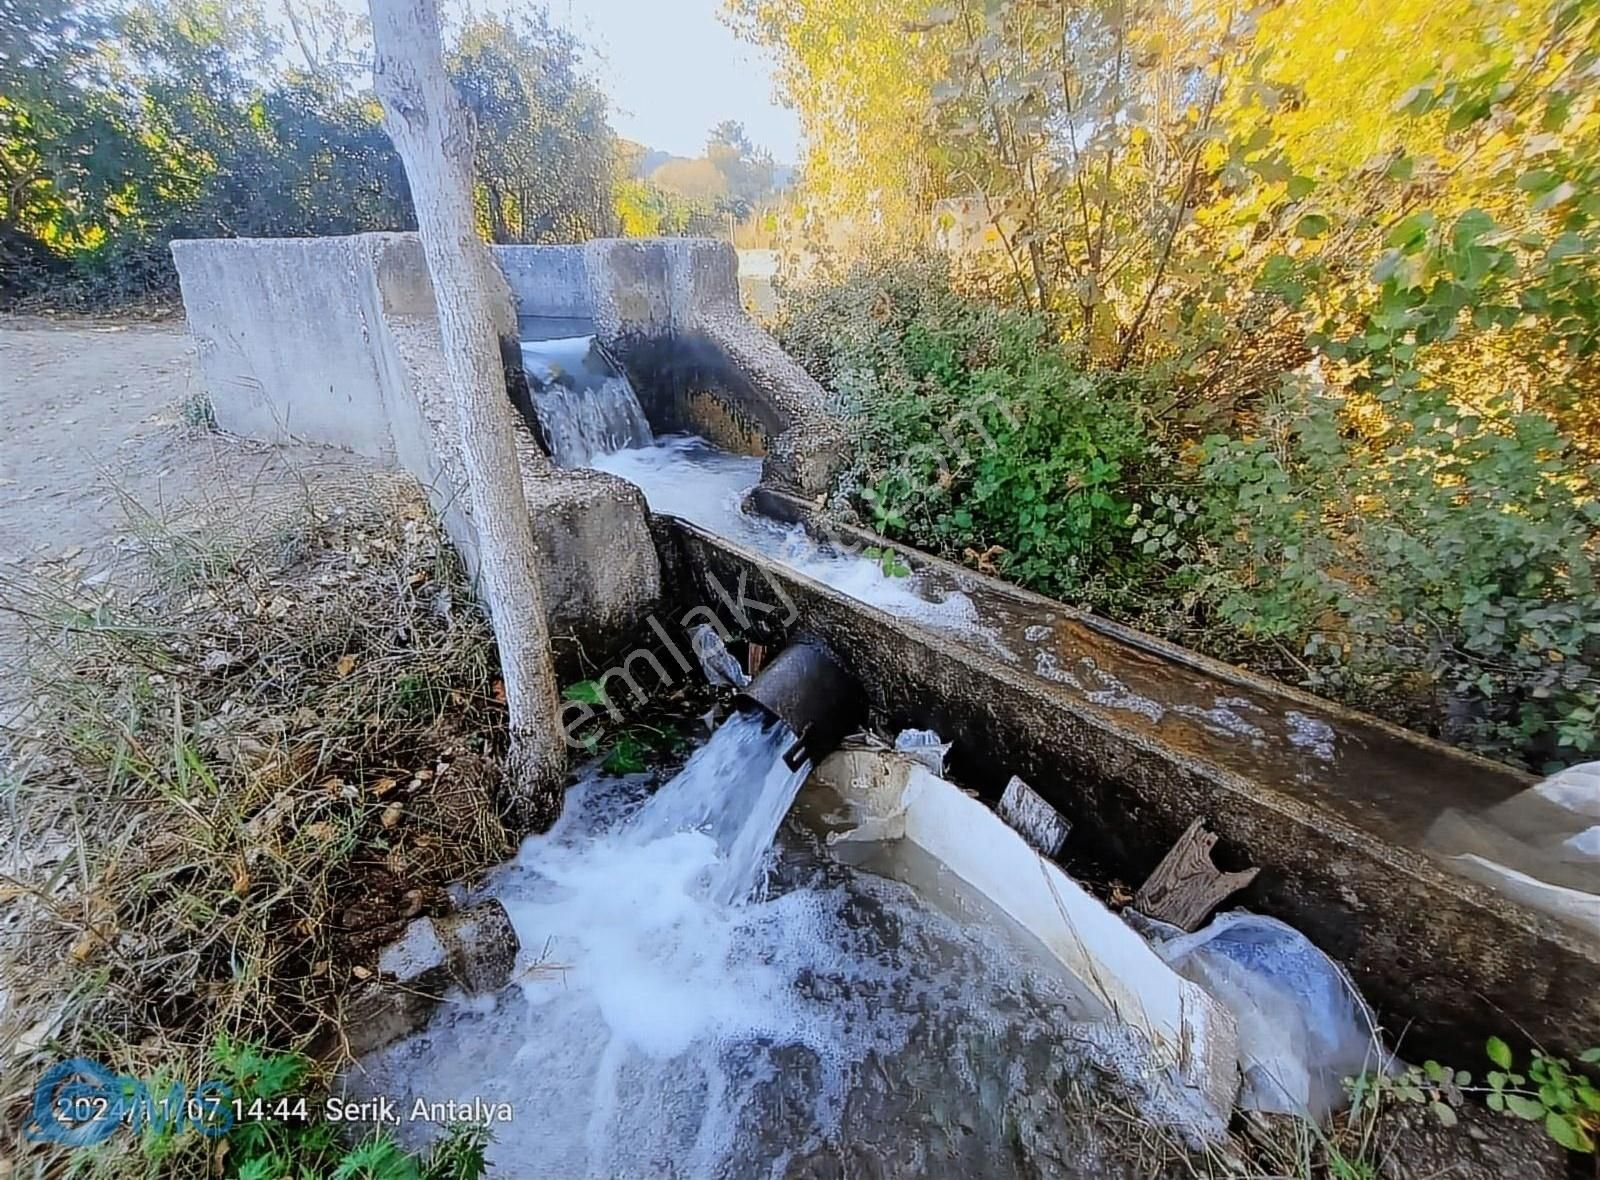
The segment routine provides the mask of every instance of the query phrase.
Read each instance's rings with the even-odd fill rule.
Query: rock
[[[345,1010],[343,1024],[347,1053],[357,1058],[382,1048],[410,1034],[424,1023],[438,1002],[438,997],[408,990],[390,981],[369,981],[359,985],[352,993]]]
[[[508,984],[520,944],[504,906],[494,899],[467,910],[440,918],[419,917],[409,923],[399,938],[380,952],[377,980],[360,984],[346,1009],[345,1028],[349,1053],[358,1057],[377,1050],[421,1028],[452,984],[471,994],[497,991]]]
[[[381,977],[414,990],[442,992],[451,980],[451,950],[433,918],[423,917],[409,923],[399,938],[381,951],[378,967]]]
[[[346,1010],[344,1022],[349,1052],[357,1057],[380,1048],[411,1033],[425,1022],[452,981],[450,952],[431,918],[421,918],[409,923],[399,938],[381,951],[378,965],[379,979],[357,987]]]
[[[497,991],[509,982],[520,944],[508,914],[501,901],[490,900],[471,909],[436,920],[441,934],[449,948],[454,978],[469,993]]]

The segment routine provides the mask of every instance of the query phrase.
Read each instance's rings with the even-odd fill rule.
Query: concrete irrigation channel
[[[519,443],[586,464],[525,480],[554,628],[638,691],[679,672],[621,647],[649,624],[670,648],[696,620],[777,650],[803,636],[829,650],[862,693],[861,727],[933,729],[952,745],[948,776],[990,804],[1019,776],[1072,823],[1059,857],[1039,857],[963,793],[922,795],[923,848],[1048,947],[1066,946],[1006,863],[1044,877],[1080,943],[1051,955],[1110,1006],[1100,1021],[1132,1029],[1172,1070],[1171,1081],[1224,1121],[1237,1083],[1230,1019],[1216,1002],[1167,967],[1074,878],[1140,882],[1197,817],[1219,834],[1218,864],[1261,871],[1234,903],[1291,924],[1345,968],[1407,1056],[1475,1061],[1484,1037],[1513,1027],[1569,1056],[1600,1039],[1600,946],[1588,933],[1460,873],[1426,844],[1443,807],[1482,812],[1528,789],[1526,775],[860,531],[830,526],[815,506],[831,486],[845,438],[824,391],[741,312],[732,250],[709,241],[645,240],[495,249],[523,323],[525,369],[536,385],[519,425]],[[406,234],[298,241],[198,241],[173,244],[203,375],[222,428],[270,439],[333,442],[411,471],[428,489],[470,567],[477,536],[462,509],[427,279],[416,239]],[[841,772],[826,748],[804,751],[844,797],[855,781],[902,771]],[[598,396],[628,398],[622,407],[586,404]],[[550,386],[581,366],[583,383]]]

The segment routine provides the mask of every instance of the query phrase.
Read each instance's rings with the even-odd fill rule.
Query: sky
[[[613,124],[619,135],[651,147],[690,157],[701,155],[709,128],[726,118],[742,121],[753,144],[768,148],[779,163],[795,164],[800,156],[798,123],[795,115],[774,100],[773,62],[762,50],[743,42],[719,18],[723,0],[548,0],[551,18],[586,40],[600,55],[595,71],[614,105]]]

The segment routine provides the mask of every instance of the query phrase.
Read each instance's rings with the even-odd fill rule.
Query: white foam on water
[[[652,446],[619,450],[592,458],[588,465],[624,478],[641,488],[652,511],[678,516],[719,535],[741,538],[755,524],[740,510],[745,494],[760,481],[761,459],[721,451],[694,435],[676,434],[660,436]]]
[[[693,435],[668,435],[648,447],[624,449],[592,458],[590,466],[623,477],[642,489],[652,510],[681,517],[714,533],[775,558],[791,568],[870,606],[943,630],[973,636],[1004,658],[1015,661],[1015,655],[1004,648],[995,630],[980,623],[977,608],[968,596],[959,592],[939,593],[926,586],[918,575],[895,576],[885,573],[879,561],[859,555],[841,553],[814,540],[804,528],[745,513],[741,507],[744,497],[760,480],[761,460],[722,452]]]
[[[1190,704],[1180,704],[1173,707],[1176,713],[1194,718],[1210,731],[1221,736],[1245,738],[1257,742],[1267,735],[1261,726],[1243,715],[1249,713],[1264,715],[1265,710],[1245,697],[1216,697],[1210,709]]]
[[[799,782],[781,764],[783,728],[735,717],[654,797],[641,801],[642,782],[592,775],[570,791],[564,816],[550,834],[531,838],[487,890],[506,905],[523,946],[513,986],[494,1000],[446,1008],[423,1032],[366,1059],[347,1081],[356,1094],[390,1094],[403,1112],[416,1098],[510,1102],[514,1119],[499,1126],[489,1159],[504,1174],[531,1177],[720,1177],[812,1175],[814,1161],[876,1155],[883,1174],[957,1174],[1010,1179],[1025,1174],[1010,1138],[1020,1111],[1055,1102],[1067,1078],[1087,1078],[1067,1028],[1086,1011],[1082,996],[1016,944],[996,910],[961,916],[926,902],[939,888],[912,888],[831,858],[822,835],[792,820],[775,850],[756,843],[780,821]],[[415,1141],[427,1129],[402,1123],[401,1138]]]
[[[1309,752],[1322,761],[1331,762],[1335,755],[1335,732],[1332,726],[1322,720],[1291,710],[1286,715],[1289,742],[1296,747]]]
[[[1087,675],[1100,683],[1101,688],[1085,692],[1086,699],[1101,706],[1137,713],[1156,723],[1162,720],[1166,711],[1164,706],[1135,692],[1113,673],[1100,668],[1091,657],[1080,657],[1079,663]]]

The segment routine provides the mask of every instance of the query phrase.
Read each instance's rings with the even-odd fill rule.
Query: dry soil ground
[[[152,518],[198,524],[245,518],[276,498],[303,494],[309,486],[323,496],[364,478],[370,468],[347,452],[310,446],[271,446],[195,428],[184,421],[183,406],[201,393],[190,339],[181,323],[62,321],[0,318],[0,591],[41,578],[88,599],[117,586],[131,558],[130,537]],[[21,695],[21,663],[29,621],[3,604],[14,594],[0,594],[0,718]]]

